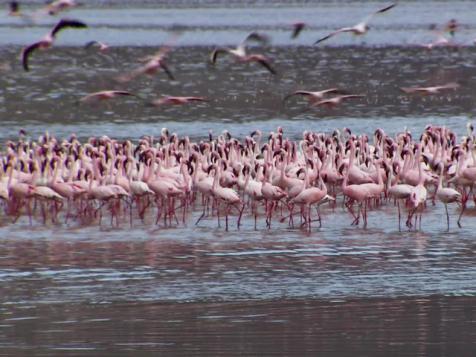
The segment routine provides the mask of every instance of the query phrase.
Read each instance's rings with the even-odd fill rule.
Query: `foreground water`
[[[149,221],[143,224],[111,226],[43,225],[36,221],[32,227],[23,219],[14,224],[3,216],[0,221],[0,356],[38,355],[126,355],[137,356],[155,352],[186,355],[316,355],[344,355],[473,356],[475,338],[475,209],[466,212],[461,230],[454,223],[457,210],[451,207],[451,229],[447,233],[443,206],[429,203],[420,232],[398,231],[395,206],[391,204],[369,213],[369,229],[350,228],[350,217],[341,207],[324,209],[324,225],[308,233],[276,223],[269,232],[262,223],[256,232],[247,216],[241,230],[226,232],[211,218],[194,227],[197,211],[187,226],[164,228]],[[135,139],[145,134],[159,135],[162,126],[196,140],[225,129],[242,138],[256,128],[268,132],[282,126],[286,134],[297,139],[304,130],[329,131],[347,126],[356,133],[372,133],[379,126],[392,135],[407,128],[417,135],[427,124],[446,125],[461,136],[474,112],[475,48],[440,48],[428,51],[414,45],[434,39],[427,26],[457,18],[463,25],[455,40],[467,45],[476,31],[475,19],[466,2],[422,1],[404,2],[383,17],[374,19],[373,28],[363,40],[344,35],[319,48],[308,46],[327,31],[354,22],[375,8],[376,2],[327,3],[262,1],[252,12],[234,1],[232,8],[217,0],[198,4],[161,2],[157,10],[147,0],[133,7],[96,1],[67,15],[90,23],[88,31],[64,31],[54,49],[33,55],[31,72],[23,73],[18,57],[21,47],[42,35],[55,20],[43,18],[36,25],[0,15],[0,49],[1,59],[0,96],[1,142],[16,137],[20,128],[34,138],[47,130],[62,138],[76,132],[81,138],[97,135]],[[252,49],[269,55],[280,74],[275,78],[257,66],[238,64],[225,59],[212,69],[206,62],[214,45],[234,45],[251,30],[262,30],[273,36],[271,46]],[[208,96],[212,101],[207,105],[156,109],[137,99],[118,100],[110,105],[76,106],[75,102],[83,95],[100,89],[125,88],[139,94],[146,102],[163,94]],[[162,74],[121,85],[114,78],[136,67],[139,58],[155,52],[178,25],[185,31],[168,59],[178,81],[169,81]],[[282,98],[295,89],[318,89],[336,86],[354,93],[365,93],[367,97],[331,110],[305,111],[305,102],[295,98],[282,105]],[[399,87],[437,84],[458,80],[461,89],[428,98],[402,96]],[[92,39],[106,40],[114,46],[109,53],[86,52],[80,45]],[[298,19],[312,24],[296,42],[290,42],[289,24]]]

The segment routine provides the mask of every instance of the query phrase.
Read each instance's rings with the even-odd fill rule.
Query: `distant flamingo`
[[[165,96],[165,97],[151,101],[151,105],[155,106],[170,105],[181,105],[196,102],[209,102],[207,101],[209,100],[204,97],[188,96]]]
[[[337,88],[330,88],[325,90],[317,91],[311,91],[299,90],[292,93],[288,95],[283,98],[283,102],[292,97],[293,96],[299,95],[304,96],[308,98],[310,104],[316,103],[320,100],[324,99],[325,95],[331,93],[336,93],[343,92]]]
[[[374,16],[378,14],[383,13],[391,9],[397,5],[397,2],[376,11],[370,15],[366,17],[363,21],[351,27],[344,27],[337,30],[318,40],[314,43],[315,45],[328,39],[338,34],[346,32],[350,32],[356,35],[364,35],[369,29],[368,23]]]
[[[412,94],[416,93],[424,95],[437,94],[445,90],[454,90],[459,88],[460,86],[459,84],[455,82],[445,84],[436,86],[424,87],[403,87],[400,89],[404,92],[408,94]]]
[[[350,94],[352,95],[341,95],[327,99],[322,100],[311,104],[311,107],[314,107],[325,106],[329,108],[333,108],[340,104],[345,100],[356,98],[361,98],[366,96],[364,95],[356,95]]]
[[[136,96],[136,95],[128,91],[112,90],[105,90],[103,91],[102,91],[91,93],[81,98],[80,98],[78,102],[83,103],[87,103],[101,101],[108,100],[122,96]]]

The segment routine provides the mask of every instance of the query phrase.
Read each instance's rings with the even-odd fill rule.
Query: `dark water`
[[[458,210],[451,207],[451,229],[447,233],[443,206],[428,204],[421,232],[399,232],[393,204],[369,213],[369,229],[350,228],[350,218],[341,207],[323,209],[324,225],[309,234],[277,222],[269,232],[262,221],[255,232],[250,217],[245,218],[242,230],[225,233],[212,218],[199,224],[165,228],[154,225],[150,217],[144,224],[84,227],[35,223],[31,228],[25,218],[14,224],[2,216],[0,224],[0,356],[57,356],[182,355],[241,355],[474,356],[475,320],[476,244],[474,238],[476,212],[471,204],[459,230],[454,223]],[[446,125],[461,136],[474,113],[476,49],[468,44],[476,35],[476,22],[470,1],[401,1],[396,8],[371,22],[373,28],[364,38],[342,35],[317,48],[309,44],[336,27],[352,24],[379,6],[381,2],[255,2],[251,8],[238,1],[169,2],[112,2],[96,1],[66,14],[90,23],[90,30],[61,32],[56,47],[33,55],[30,73],[23,72],[18,58],[21,47],[38,39],[56,20],[42,17],[34,23],[0,14],[0,142],[16,137],[22,127],[34,138],[46,130],[62,138],[74,132],[83,138],[96,135],[136,139],[145,134],[159,135],[162,126],[195,139],[227,129],[239,138],[258,128],[267,133],[281,125],[287,135],[297,138],[305,130],[326,131],[349,126],[355,133],[371,133],[379,126],[392,135],[407,128],[418,135],[427,124]],[[263,30],[273,38],[269,47],[252,46],[252,51],[268,54],[280,74],[274,77],[256,65],[239,64],[224,58],[215,68],[207,64],[208,55],[215,45],[235,45],[251,30]],[[73,105],[81,96],[94,91],[111,88],[132,90],[147,101],[162,95],[200,95],[210,97],[210,104],[159,109],[148,107],[138,99],[126,99],[98,106]],[[119,85],[114,78],[137,67],[139,58],[154,53],[177,26],[184,31],[167,61],[178,80],[170,81],[162,74]],[[366,95],[366,99],[349,102],[336,109],[304,111],[306,102],[295,98],[282,105],[282,97],[296,89],[319,89],[335,86]],[[454,40],[466,47],[425,50],[416,45],[434,39],[428,28],[431,23],[443,24],[454,16],[462,25]],[[458,80],[462,88],[433,97],[403,97],[399,87],[440,84]],[[86,51],[80,46],[93,38],[111,43],[111,51],[101,54]],[[294,42],[290,41],[290,23],[299,20],[309,22],[309,28]]]

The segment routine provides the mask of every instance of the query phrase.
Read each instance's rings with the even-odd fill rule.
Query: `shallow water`
[[[217,227],[216,218],[203,220],[197,227],[193,224],[200,213],[197,209],[186,223],[167,228],[154,225],[153,218],[111,228],[106,215],[103,224],[83,227],[76,223],[44,225],[37,219],[31,227],[25,217],[15,224],[2,216],[0,222],[0,356],[34,355],[144,355],[153,351],[169,355],[317,355],[346,355],[471,356],[475,338],[475,211],[472,205],[463,218],[463,229],[456,228],[457,208],[450,207],[451,227],[447,233],[443,206],[428,204],[420,231],[399,231],[395,208],[392,203],[370,212],[368,229],[350,227],[350,216],[340,207],[323,207],[323,228],[313,227],[311,233],[276,222],[268,232],[262,218],[255,232],[252,217],[246,217],[239,232],[233,219],[229,233]],[[297,139],[304,129],[329,132],[346,126],[356,133],[371,134],[379,126],[392,135],[407,128],[417,136],[427,124],[446,125],[461,136],[474,111],[475,47],[423,49],[414,45],[431,40],[430,23],[444,23],[454,16],[463,24],[455,39],[462,44],[476,36],[476,21],[469,2],[420,1],[402,2],[392,11],[373,20],[371,30],[362,40],[345,35],[330,40],[325,46],[309,47],[312,42],[330,30],[353,23],[377,7],[375,2],[258,2],[252,11],[238,2],[161,2],[157,7],[146,1],[130,4],[97,1],[67,14],[91,24],[90,30],[62,32],[56,47],[32,56],[30,73],[23,72],[18,58],[21,48],[46,32],[54,20],[45,17],[34,24],[0,14],[0,96],[1,142],[15,138],[22,127],[33,138],[47,130],[59,137],[100,135],[136,139],[145,134],[159,136],[162,126],[195,140],[226,129],[241,139],[257,128],[266,133],[282,126],[286,135]],[[206,63],[213,46],[235,45],[251,30],[263,30],[273,38],[270,47],[253,46],[252,51],[267,53],[280,75],[274,77],[258,66],[239,64],[224,58],[214,68]],[[111,88],[132,90],[147,101],[162,95],[204,95],[212,100],[208,105],[156,109],[134,98],[97,106],[75,105],[77,100],[89,92]],[[178,80],[170,82],[162,73],[120,86],[114,78],[137,67],[139,58],[154,53],[177,26],[184,31],[167,61]],[[337,86],[353,93],[365,93],[367,97],[331,110],[319,109],[306,111],[306,102],[295,97],[283,104],[282,97],[297,89],[318,89]],[[404,97],[398,87],[439,84],[458,80],[462,87],[435,97]],[[86,51],[80,46],[92,39],[104,40],[114,46],[105,55]],[[289,24],[300,19],[311,24],[298,40],[291,42]]]

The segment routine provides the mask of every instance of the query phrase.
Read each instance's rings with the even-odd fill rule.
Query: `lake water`
[[[428,204],[420,232],[399,231],[395,207],[391,203],[370,212],[368,229],[350,227],[350,216],[340,207],[323,209],[323,227],[309,233],[277,223],[268,231],[262,219],[256,232],[251,217],[245,217],[242,228],[226,232],[211,218],[193,225],[200,212],[194,212],[190,222],[167,228],[153,225],[153,218],[129,227],[128,222],[112,229],[106,220],[102,227],[35,223],[31,227],[25,218],[13,225],[8,217],[0,216],[0,356],[88,356],[195,355],[238,355],[473,356],[476,337],[476,244],[474,239],[476,210],[471,202],[460,230],[455,223],[457,210],[451,207],[451,229],[447,232],[443,206]],[[282,126],[286,135],[298,139],[304,129],[327,132],[348,126],[353,132],[371,134],[379,126],[392,135],[407,128],[418,136],[427,124],[446,125],[462,136],[473,115],[476,68],[476,47],[468,45],[476,35],[476,13],[469,1],[401,1],[395,9],[374,18],[365,38],[342,34],[314,47],[313,42],[333,29],[353,24],[380,6],[381,2],[293,2],[261,1],[249,6],[237,1],[91,2],[64,15],[86,21],[90,29],[62,31],[54,48],[32,55],[30,72],[23,72],[19,58],[22,47],[39,39],[57,20],[45,16],[34,23],[0,14],[0,143],[16,138],[20,128],[33,138],[47,131],[59,137],[103,135],[136,140],[145,134],[159,136],[163,127],[196,140],[226,129],[241,139],[257,128],[266,133]],[[256,64],[240,64],[224,58],[213,67],[206,62],[214,46],[235,46],[250,30],[268,33],[273,41],[265,47],[253,45],[250,50],[268,55],[279,74],[274,77]],[[139,58],[155,53],[177,27],[183,30],[167,60],[177,80],[172,82],[162,73],[120,85],[115,78],[137,67]],[[367,96],[333,109],[306,110],[306,102],[295,97],[283,104],[283,97],[296,89],[317,89],[336,87]],[[453,17],[462,24],[453,41],[469,46],[425,49],[417,45],[434,40],[430,24],[443,25]],[[128,89],[145,100],[125,98],[106,105],[75,105],[80,97],[101,89]],[[211,101],[197,106],[154,108],[143,104],[162,95],[202,95]],[[462,88],[431,97],[403,96],[400,87],[441,84],[458,80]],[[94,38],[111,44],[109,52],[84,51],[83,45]],[[298,20],[310,23],[297,40],[290,40],[291,23]]]

